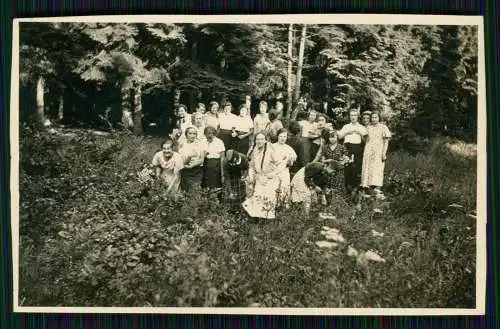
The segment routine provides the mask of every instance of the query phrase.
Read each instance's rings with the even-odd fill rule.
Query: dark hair
[[[216,130],[215,128],[211,126],[208,126],[204,128],[204,134],[205,136],[208,132],[212,131],[215,135]]]
[[[239,107],[239,111],[241,111],[244,107],[248,112],[248,107],[247,109],[246,104],[241,104]]]
[[[290,121],[289,126],[289,130],[291,134],[296,135],[300,133],[301,132],[301,128],[299,123],[296,121]]]
[[[272,109],[269,113],[269,120],[272,121],[278,118],[278,112],[276,110]]]
[[[230,106],[228,107],[232,107],[232,106],[231,102],[227,101],[224,103],[224,108]]]

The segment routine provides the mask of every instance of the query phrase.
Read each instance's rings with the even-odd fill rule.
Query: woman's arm
[[[382,161],[385,161],[386,159],[386,154],[388,149],[389,139],[390,138],[383,138],[383,144],[382,157]]]

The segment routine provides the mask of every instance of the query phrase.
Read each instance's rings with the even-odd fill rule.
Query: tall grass
[[[237,208],[214,204],[208,196],[200,195],[177,201],[170,200],[161,185],[153,185],[146,192],[135,175],[160,147],[161,139],[125,135],[97,136],[81,133],[71,138],[26,132],[21,141],[20,299],[25,306],[251,306],[276,307],[475,307],[475,220],[467,216],[476,206],[476,165],[474,157],[456,153],[447,140],[436,140],[422,153],[412,155],[401,150],[388,156],[386,174],[388,201],[365,201],[360,212],[340,195],[327,209],[315,209],[307,219],[294,209],[279,212],[277,220],[255,223]],[[323,239],[319,232],[324,225],[340,229],[347,242],[333,249],[319,249],[314,242]],[[361,265],[345,254],[349,245],[361,251],[374,250],[386,259],[385,263]],[[318,211],[327,211],[335,215],[337,219],[324,220],[317,216]],[[385,233],[383,237],[372,237],[371,230]],[[463,207],[449,207],[453,202]],[[373,212],[374,208],[382,209],[382,213]]]

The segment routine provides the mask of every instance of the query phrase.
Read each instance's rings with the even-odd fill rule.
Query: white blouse
[[[254,124],[250,117],[246,116],[244,117],[238,116],[236,122],[236,130],[240,132],[247,133],[254,127]]]
[[[225,146],[222,140],[216,137],[214,137],[211,143],[207,141],[209,140],[205,140],[203,149],[206,153],[206,158],[211,159],[219,159],[220,157],[220,153],[225,151]]]
[[[219,115],[219,125],[220,129],[225,130],[232,130],[233,127],[236,127],[238,119],[238,117],[232,113],[227,114],[223,113],[222,113],[220,114]]]

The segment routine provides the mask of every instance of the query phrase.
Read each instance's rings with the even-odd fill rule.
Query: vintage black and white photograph
[[[301,20],[283,14],[277,19],[240,17],[226,21],[199,17],[193,21],[129,19],[22,20],[15,22],[13,78],[13,147],[19,151],[13,158],[13,226],[15,289],[14,305],[18,310],[38,308],[149,308],[224,309],[435,309],[476,310],[484,307],[484,280],[485,238],[485,188],[477,182],[485,170],[483,80],[482,19],[463,19],[468,24],[427,24],[423,15],[420,22],[407,23],[404,18],[385,24],[360,18],[338,24],[317,14]]]

